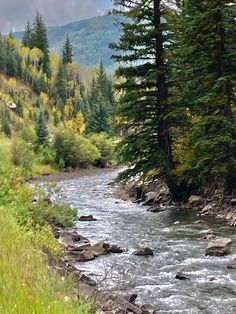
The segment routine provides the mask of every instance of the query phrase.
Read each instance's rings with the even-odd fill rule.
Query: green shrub
[[[90,140],[76,134],[72,131],[67,129],[62,129],[55,134],[53,148],[55,149],[56,157],[57,164],[64,164],[66,168],[70,166],[74,168],[81,167],[87,167],[91,165],[94,165],[96,160],[98,160],[101,156],[99,151],[96,146],[92,144]]]
[[[36,131],[34,127],[32,126],[28,126],[30,127],[25,127],[21,132],[21,138],[27,143],[31,146],[34,147],[36,145],[37,139]]]
[[[82,167],[88,167],[91,165],[95,165],[95,162],[102,157],[98,149],[95,145],[92,144],[90,140],[81,136],[77,136],[76,139],[76,143],[78,146],[78,151],[79,165]]]
[[[106,133],[98,133],[100,134],[94,133],[89,138],[92,143],[97,147],[101,155],[101,157],[96,161],[97,165],[98,166],[105,167],[113,163],[114,162],[115,154],[115,149],[113,141],[110,139],[108,137]]]
[[[55,152],[52,148],[45,146],[40,146],[38,149],[38,162],[42,164],[48,164],[53,165],[55,163],[55,159],[56,157]]]
[[[34,155],[33,151],[31,150],[29,145],[24,141],[20,139],[15,139],[12,144],[12,150],[11,148],[12,153],[12,157],[11,159],[14,165],[18,167],[21,167],[22,169],[23,174],[27,175],[31,173],[32,172],[32,168],[34,161],[35,156]]]

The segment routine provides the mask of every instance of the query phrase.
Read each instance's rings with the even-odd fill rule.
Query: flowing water
[[[76,228],[79,233],[87,237],[94,243],[106,239],[109,243],[118,244],[126,251],[121,254],[112,254],[100,257],[90,262],[80,263],[78,267],[85,270],[89,275],[94,276],[103,288],[112,290],[121,291],[126,294],[137,293],[139,297],[138,301],[142,303],[154,304],[160,314],[167,313],[185,313],[192,314],[203,313],[212,314],[221,313],[230,314],[236,313],[236,270],[230,270],[225,267],[236,256],[232,254],[224,257],[206,257],[204,254],[207,241],[202,239],[199,234],[200,230],[212,228],[216,232],[217,236],[230,237],[236,242],[235,230],[217,221],[206,219],[200,224],[193,223],[200,218],[186,211],[169,210],[156,214],[147,212],[145,207],[131,202],[117,199],[113,196],[114,188],[108,185],[117,175],[118,170],[109,170],[102,173],[82,177],[73,180],[65,181],[58,183],[62,187],[63,195],[60,201],[78,208],[80,215],[87,215],[91,214],[99,220],[92,222],[77,222]],[[177,269],[183,266],[194,267],[190,280],[180,281],[175,278]],[[131,255],[134,249],[146,246],[154,250],[154,256],[144,257]],[[180,225],[175,225],[174,221],[180,221]]]

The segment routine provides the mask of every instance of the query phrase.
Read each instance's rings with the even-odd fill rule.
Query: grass
[[[0,240],[1,244],[0,255],[0,314],[7,314],[87,314],[94,313],[92,306],[79,299],[74,288],[72,278],[63,278],[48,269],[47,256],[42,252],[48,252],[50,256],[55,258],[61,254],[61,249],[54,237],[51,228],[48,223],[49,217],[55,217],[59,220],[66,226],[72,225],[77,212],[69,207],[51,205],[44,199],[44,195],[40,195],[43,199],[35,203],[32,202],[32,197],[35,193],[21,178],[21,171],[12,164],[11,159],[11,140],[0,135]],[[40,166],[39,173],[49,172],[49,168]]]
[[[10,313],[29,314],[52,314],[61,313],[65,314],[73,313],[82,314],[93,313],[90,305],[86,304],[79,300],[74,293],[72,280],[65,279],[56,274],[49,273],[45,257],[41,251],[33,246],[30,239],[25,231],[19,227],[10,211],[0,206],[0,237],[1,241],[0,264],[0,276],[1,280],[0,287],[0,313],[6,314]]]
[[[39,176],[45,174],[52,174],[58,172],[58,170],[57,170],[51,166],[50,165],[34,164],[33,167],[32,171],[32,175],[33,177],[35,176]]]

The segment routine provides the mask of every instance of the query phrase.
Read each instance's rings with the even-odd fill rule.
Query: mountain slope
[[[89,19],[83,20],[65,25],[56,27],[48,27],[48,36],[50,45],[50,49],[59,53],[61,52],[63,43],[67,35],[69,35],[73,45],[74,51],[74,60],[79,63],[89,67],[97,65],[102,58],[105,68],[113,68],[114,62],[110,59],[112,52],[108,46],[110,42],[117,41],[120,36],[120,32],[119,25],[116,24],[116,19],[112,16],[99,16]],[[22,32],[15,33],[15,37],[18,39],[22,39]]]

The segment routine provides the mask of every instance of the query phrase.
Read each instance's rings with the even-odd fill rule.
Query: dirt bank
[[[64,171],[58,172],[51,174],[46,174],[32,178],[29,179],[30,182],[38,182],[36,181],[43,182],[58,182],[67,180],[71,180],[79,178],[83,176],[88,176],[101,173],[105,171],[111,171],[115,168],[91,168],[87,169],[80,169]]]

